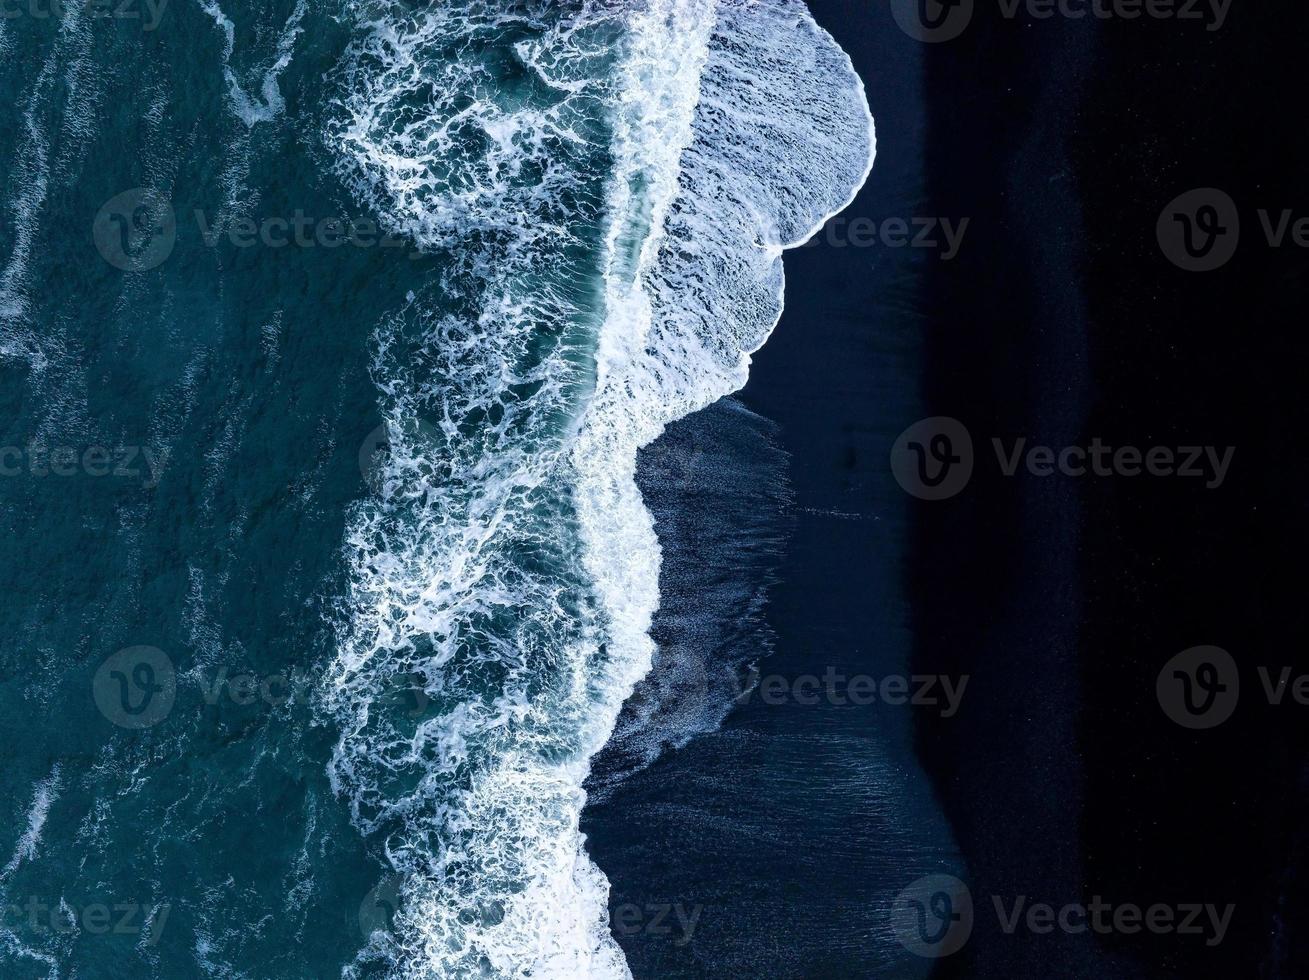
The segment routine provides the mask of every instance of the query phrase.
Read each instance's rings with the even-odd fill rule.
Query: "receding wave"
[[[340,732],[330,776],[383,862],[401,875],[399,910],[390,928],[376,930],[347,975],[623,977],[630,974],[608,927],[607,881],[586,855],[578,828],[588,767],[652,659],[651,618],[658,604],[659,543],[635,482],[636,453],[673,421],[737,389],[782,311],[782,250],[800,243],[850,200],[870,168],[874,139],[862,87],[845,56],[796,0],[646,0],[639,2],[442,3],[418,12],[398,1],[359,9],[356,41],[334,75],[335,109],[325,137],[356,196],[440,263],[441,273],[401,298],[374,329],[373,370],[389,448],[376,462],[376,496],[357,505],[347,535],[352,587],[341,600],[338,651],[325,682],[323,705]],[[395,700],[396,681],[424,688],[421,714]]]

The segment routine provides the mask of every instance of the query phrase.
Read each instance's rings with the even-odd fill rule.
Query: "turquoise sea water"
[[[660,548],[634,480],[637,451],[672,421],[737,389],[781,310],[781,252],[842,206],[867,174],[873,143],[861,87],[842,54],[796,2],[349,3],[173,1],[154,7],[20,7],[0,21],[0,151],[7,175],[0,215],[0,711],[4,735],[0,956],[5,977],[627,976],[609,927],[605,876],[586,856],[577,827],[590,758],[608,741],[624,699],[652,664]],[[712,726],[721,710],[655,712]]]

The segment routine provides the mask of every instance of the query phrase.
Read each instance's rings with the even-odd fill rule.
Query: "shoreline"
[[[665,556],[654,632],[661,640],[697,634],[714,649],[708,686],[721,697],[724,668],[749,653],[759,676],[803,682],[810,676],[837,676],[837,683],[908,673],[911,649],[900,569],[908,539],[907,503],[884,463],[902,413],[916,411],[919,323],[896,299],[918,260],[911,252],[838,248],[818,237],[835,215],[830,215],[785,252],[784,310],[763,345],[751,353],[749,382],[732,399],[766,421],[775,449],[741,441],[739,459],[711,460],[679,499],[659,499],[664,454],[725,410],[723,401],[678,423],[644,455],[638,482],[656,519]],[[913,706],[852,704],[841,691],[813,705],[807,697],[766,697],[758,690],[736,702],[724,722],[615,785],[604,785],[606,760],[598,760],[598,792],[582,816],[588,852],[610,881],[613,928],[636,977],[877,975],[926,976],[931,964],[907,952],[892,935],[886,911],[903,884],[926,873],[959,870],[956,847],[913,749]],[[840,30],[843,16],[829,4],[814,3],[810,13],[844,50],[870,103],[870,133],[911,132],[921,96],[912,63]],[[762,538],[784,532],[782,552],[751,572],[762,576],[762,623],[728,643],[704,640],[703,626],[731,613],[697,575],[733,575],[731,559],[718,564],[713,545],[746,525]],[[841,216],[847,219],[913,211],[917,138],[902,138],[897,145],[880,146]],[[784,459],[785,492],[769,483],[758,492],[787,498],[780,528],[752,520],[768,508],[744,492],[727,507],[716,505],[713,487],[774,452]],[[633,909],[696,911],[694,935],[625,929]]]

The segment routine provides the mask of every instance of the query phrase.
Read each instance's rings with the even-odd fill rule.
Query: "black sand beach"
[[[1309,143],[1287,104],[1309,22],[1302,7],[1234,7],[1221,31],[1179,21],[1011,18],[980,1],[965,37],[930,47],[907,39],[882,6],[815,0],[810,9],[850,54],[869,89],[880,147],[872,178],[845,217],[969,220],[957,256],[926,248],[849,245],[849,228],[788,256],[787,313],[755,363],[742,402],[776,424],[792,498],[790,538],[763,613],[775,652],[759,661],[761,675],[916,673],[969,678],[959,711],[748,700],[716,734],[693,740],[588,809],[584,827],[619,904],[676,903],[705,906],[689,941],[636,929],[620,935],[636,976],[1072,976],[1304,976],[1306,762],[1305,707],[1265,699],[1255,668],[1302,665],[1298,559],[1306,521],[1298,391],[1306,353],[1301,322],[1308,266],[1302,249],[1267,247],[1254,209],[1303,208]],[[990,456],[992,438],[1033,444],[1237,447],[1226,484],[1180,479],[1004,476]],[[1180,271],[1163,256],[1154,229],[1165,204],[1192,187],[1222,187],[1246,216],[1242,250],[1227,268],[1206,276]],[[972,433],[979,462],[967,490],[946,502],[916,502],[892,480],[887,459],[897,434],[920,417],[957,417]],[[958,953],[936,961],[907,954],[887,931],[888,901],[916,876],[940,871],[966,879],[974,902],[973,934]],[[1156,677],[1173,654],[1202,643],[1229,649],[1244,680],[1241,711],[1218,731],[1188,731],[1169,720],[1155,696]],[[1223,938],[1149,929],[1006,931],[1001,915],[1017,903],[1232,906]]]
[[[1301,249],[1270,250],[1248,222],[1235,260],[1211,275],[1183,272],[1167,262],[1155,237],[1156,220],[1169,201],[1193,187],[1221,187],[1253,222],[1256,208],[1292,208],[1302,201],[1309,143],[1282,115],[1307,25],[1303,8],[1235,7],[1222,31],[1169,21],[1012,23],[980,5],[967,38],[933,49],[928,60],[931,198],[946,211],[977,215],[975,236],[955,266],[933,268],[926,371],[927,412],[961,418],[979,442],[1025,436],[1034,444],[1235,447],[1234,466],[1221,488],[1180,478],[1003,478],[982,469],[960,498],[918,508],[913,570],[917,667],[971,673],[970,701],[958,725],[920,716],[922,747],[969,865],[972,894],[1050,902],[1232,906],[1231,925],[1221,941],[1138,928],[1099,934],[1005,935],[995,915],[978,915],[971,942],[941,970],[956,976],[1303,976],[1306,947],[1293,922],[1304,910],[1305,731],[1303,711],[1259,702],[1256,667],[1304,664],[1285,626],[1301,616],[1293,569],[1305,523],[1303,458],[1289,451],[1305,347],[1295,310],[1303,308],[1306,262]],[[1245,682],[1240,712],[1220,730],[1189,732],[1166,717],[1155,697],[1156,677],[1173,654],[1203,643],[1230,650]]]
[[[852,55],[867,85],[881,140],[874,173],[855,203],[806,247],[787,254],[787,306],[780,326],[756,357],[740,403],[772,423],[767,435],[780,452],[786,492],[782,548],[767,585],[762,628],[710,653],[720,664],[745,654],[755,664],[739,702],[719,731],[702,735],[591,802],[582,821],[591,852],[611,880],[615,930],[637,977],[755,976],[780,977],[927,976],[931,963],[907,952],[891,932],[889,910],[897,891],[924,874],[963,872],[950,832],[913,747],[915,706],[868,701],[868,684],[910,673],[910,611],[903,583],[910,503],[885,465],[892,444],[907,420],[918,417],[919,356],[924,337],[919,296],[925,269],[939,257],[919,249],[870,246],[847,222],[921,215],[923,160],[921,51],[889,23],[856,38],[841,30],[843,10],[815,4],[814,13]],[[767,483],[723,508],[715,493],[715,461],[708,458],[673,500],[660,492],[669,467],[661,461],[722,411],[716,408],[680,424],[646,456],[641,485],[656,516],[666,555],[655,637],[695,635],[685,622],[711,620],[721,613],[710,590],[685,586],[714,567],[717,574],[749,579],[757,570],[738,567],[740,546],[720,552],[707,545],[736,524],[751,522],[775,494]],[[636,910],[700,910],[691,935],[646,928],[653,916]],[[721,461],[725,475],[751,464],[742,456]],[[598,785],[615,761],[609,752],[597,763]],[[684,530],[694,513],[695,533]]]

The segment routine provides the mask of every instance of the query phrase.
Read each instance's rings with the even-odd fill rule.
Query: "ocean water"
[[[6,977],[629,977],[608,913],[608,882],[578,831],[594,757],[608,752],[597,794],[723,722],[734,685],[706,668],[704,625],[650,632],[660,600],[661,542],[636,481],[638,450],[738,388],[783,310],[783,255],[847,204],[870,171],[875,141],[862,85],[844,55],[797,0],[677,0],[462,3],[145,0],[134,6],[28,5],[0,22],[0,153],[7,175],[0,215],[0,710],[6,741],[0,852],[0,971]],[[710,423],[678,429],[659,456],[665,493],[715,472],[727,441]],[[763,568],[773,542],[766,513],[742,556]],[[740,585],[741,623],[757,613],[757,589]]]

